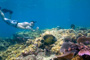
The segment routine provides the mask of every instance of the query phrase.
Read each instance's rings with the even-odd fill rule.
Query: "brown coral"
[[[83,37],[79,37],[77,40],[77,43],[80,44],[80,43],[89,44],[90,42],[90,37],[89,37],[81,36]]]
[[[52,60],[71,60],[74,54],[75,53],[67,53],[62,55],[56,56],[57,57]]]
[[[77,55],[78,56],[76,56],[70,60],[84,60],[82,57]]]

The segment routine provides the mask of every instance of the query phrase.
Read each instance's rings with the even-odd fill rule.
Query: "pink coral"
[[[90,55],[90,49],[83,49],[79,51],[78,55],[82,56],[85,55]]]

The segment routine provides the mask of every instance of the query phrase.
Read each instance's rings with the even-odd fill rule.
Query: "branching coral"
[[[2,51],[6,49],[7,49],[7,47],[11,44],[9,42],[5,41],[5,40],[0,38],[0,52],[2,49]]]
[[[17,45],[10,46],[6,51],[2,53],[1,58],[2,56],[2,60],[12,60],[17,57],[20,56],[21,52],[21,50],[25,48],[25,46],[21,44],[15,44]]]

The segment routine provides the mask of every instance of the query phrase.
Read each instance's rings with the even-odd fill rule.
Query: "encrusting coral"
[[[3,60],[12,60],[17,57],[20,56],[21,52],[21,50],[25,48],[26,47],[22,44],[17,44],[12,46],[10,46],[4,53],[3,51],[1,55],[2,59]]]

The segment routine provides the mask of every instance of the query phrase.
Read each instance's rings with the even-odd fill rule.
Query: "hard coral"
[[[20,57],[21,51],[21,50],[25,48],[25,46],[21,44],[16,44],[14,45],[13,45],[9,47],[8,48],[5,52],[3,52],[1,56],[2,58],[2,60],[15,60],[15,57],[16,59],[19,55]]]
[[[90,33],[87,33],[87,37],[90,37]]]
[[[76,56],[70,60],[84,60],[82,57],[77,55],[78,56]]]
[[[68,50],[72,45],[72,43],[70,42],[65,42],[62,44],[62,48],[61,46],[60,52],[65,53],[67,49]]]
[[[65,54],[70,52],[74,53],[74,56],[78,54],[79,56],[83,56],[81,57],[86,60],[90,60],[90,47],[83,44],[85,41],[86,40],[87,42],[89,40],[89,36],[88,38],[84,37],[80,37],[78,40],[79,44],[72,43],[68,42],[64,42],[60,50],[60,52],[63,52]],[[84,39],[83,43],[82,44],[82,39],[83,41]],[[76,57],[75,60],[77,60],[77,59]],[[78,59],[79,60],[80,60],[80,58]],[[81,40],[79,40],[80,38]],[[81,60],[82,60],[83,59],[81,59]]]
[[[25,56],[30,55],[34,53],[36,49],[36,46],[35,45],[31,45],[29,46],[22,51],[22,55]]]
[[[71,60],[73,57],[74,53],[67,53],[62,55],[56,56],[57,57],[52,59],[54,60]]]
[[[90,37],[89,37],[81,36],[83,37],[79,37],[77,40],[77,43],[80,44],[80,43],[89,44],[90,42]]]
[[[78,54],[78,55],[82,56],[85,55],[89,55],[90,57],[90,49],[81,49]]]
[[[65,42],[68,42],[72,40],[73,39],[69,36],[66,36],[64,39]]]
[[[55,53],[60,54],[60,49],[61,47],[57,45],[57,46],[52,47],[51,52]]]

